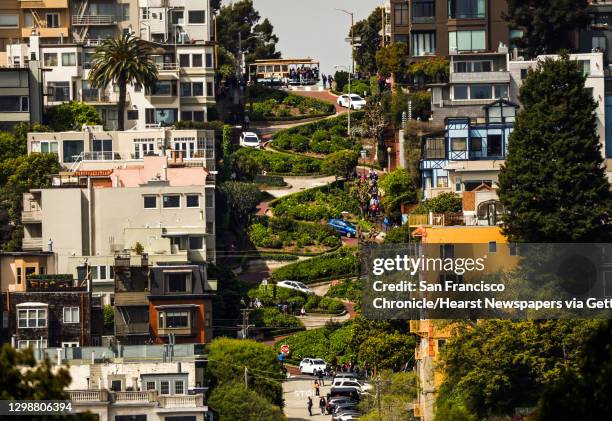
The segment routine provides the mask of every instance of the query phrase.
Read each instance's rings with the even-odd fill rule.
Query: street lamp
[[[348,73],[348,136],[351,137],[351,101],[352,103],[351,94],[351,73],[350,69],[347,68],[347,66],[338,65],[334,65],[335,70],[336,69],[340,69],[338,68],[346,69]]]
[[[389,145],[387,148],[388,170],[389,174],[391,171],[391,155],[392,149]]]
[[[352,58],[351,59],[353,72],[355,68],[354,51],[355,40],[354,29],[354,13],[346,10],[344,9],[340,9],[336,8],[335,10],[342,12],[350,16],[351,18],[351,54]]]

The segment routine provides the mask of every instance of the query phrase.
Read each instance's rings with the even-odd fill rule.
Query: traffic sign
[[[281,346],[280,351],[284,354],[289,354],[290,349],[289,346],[290,345],[285,344]]]

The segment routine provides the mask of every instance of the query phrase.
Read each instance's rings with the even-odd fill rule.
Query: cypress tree
[[[597,132],[596,105],[591,94],[585,87],[585,78],[576,61],[571,60],[567,54],[562,54],[558,60],[550,58],[540,62],[535,70],[530,70],[521,88],[519,97],[522,107],[517,116],[514,129],[509,140],[507,159],[500,172],[498,194],[508,213],[504,221],[504,231],[511,241],[534,242],[608,242],[611,238],[612,197],[609,183],[606,177],[600,142]]]

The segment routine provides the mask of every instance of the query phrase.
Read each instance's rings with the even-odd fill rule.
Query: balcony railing
[[[158,70],[167,70],[171,71],[178,70],[180,66],[179,65],[178,63],[156,63],[156,66]]]
[[[69,400],[75,403],[106,402],[113,402],[118,404],[143,403],[156,403],[162,408],[195,408],[204,406],[204,394],[188,395],[158,395],[157,391],[120,391],[114,392],[103,389],[101,390],[80,390],[68,391]]]
[[[484,83],[492,82],[503,83],[510,83],[510,73],[506,71],[493,71],[489,72],[452,72],[450,76],[450,83],[469,83],[473,82]]]
[[[43,241],[42,237],[32,237],[28,238],[23,238],[22,243],[22,248],[25,250],[42,250]]]
[[[142,323],[130,323],[125,325],[117,324],[115,326],[115,333],[117,336],[136,335],[146,335],[150,334],[150,327],[149,323],[140,322]]]
[[[79,391],[68,391],[70,401],[78,403],[83,402],[105,402],[109,400],[109,392],[106,390],[81,390]]]
[[[39,208],[38,210],[22,211],[21,219],[23,223],[34,222],[41,222],[42,220],[42,212]]]
[[[112,15],[83,15],[81,16],[72,16],[72,25],[88,26],[91,25],[112,25],[116,23],[116,18]]]
[[[158,397],[158,400],[160,407],[167,408],[175,408],[196,407],[200,407],[204,405],[203,394],[199,394],[197,395],[169,395],[167,396],[163,395]]]

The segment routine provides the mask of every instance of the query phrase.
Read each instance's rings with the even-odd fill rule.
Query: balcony
[[[136,335],[150,335],[150,328],[149,323],[143,322],[138,323],[120,324],[115,324],[115,335],[119,336]]]
[[[470,72],[460,73],[452,72],[450,76],[450,82],[453,83],[510,83],[510,73],[506,71],[498,71],[496,72]]]
[[[82,390],[78,391],[68,391],[68,395],[71,402],[77,403],[92,402],[107,402],[109,399],[109,392],[106,390]]]
[[[40,209],[36,209],[38,210],[22,211],[21,217],[22,223],[38,223],[42,222],[42,212]]]
[[[107,25],[113,25],[117,23],[115,16],[111,15],[84,15],[80,16],[72,16],[72,26],[84,26]]]
[[[42,250],[43,245],[43,241],[42,237],[31,237],[29,238],[23,238],[22,242],[22,246],[23,250]]]
[[[136,403],[134,402],[144,403],[157,402],[157,391],[119,391],[113,393],[112,396],[115,403]]]
[[[67,38],[69,36],[69,32],[67,27],[54,27],[56,28],[48,27],[38,27],[37,30],[41,38],[59,38],[63,37]],[[29,38],[32,34],[32,27],[21,27],[21,36],[24,38]]]
[[[157,391],[120,391],[114,392],[103,389],[101,390],[78,390],[68,391],[69,400],[76,404],[85,404],[99,402],[111,402],[117,404],[155,404],[162,408],[172,409],[175,408],[196,408],[204,406],[204,394],[188,395],[158,395]]]
[[[159,406],[163,408],[193,408],[200,407],[204,406],[204,401],[202,393],[197,395],[163,395],[158,397]]]
[[[87,291],[87,286],[78,286],[75,282],[71,274],[59,274],[39,275],[31,274],[33,275],[28,275],[26,280],[28,292],[54,292],[71,291],[69,292]]]

